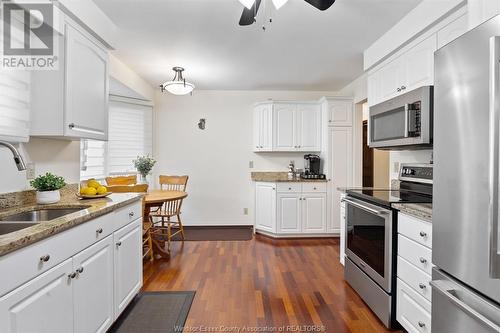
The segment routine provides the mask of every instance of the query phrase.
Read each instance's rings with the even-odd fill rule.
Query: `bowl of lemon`
[[[93,179],[87,181],[86,185],[80,187],[80,190],[77,196],[82,199],[87,199],[102,198],[107,196],[111,194],[113,192],[108,192],[108,189],[97,181]]]

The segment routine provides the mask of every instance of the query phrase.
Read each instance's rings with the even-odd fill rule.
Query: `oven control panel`
[[[403,181],[409,181],[423,183],[432,183],[433,177],[433,164],[402,164],[400,170],[399,179]]]

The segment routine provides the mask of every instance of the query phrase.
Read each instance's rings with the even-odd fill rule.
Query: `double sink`
[[[0,218],[0,235],[6,234],[20,230],[45,222],[71,214],[88,208],[88,206],[81,206],[79,207],[70,208],[36,209],[30,210],[14,214]]]

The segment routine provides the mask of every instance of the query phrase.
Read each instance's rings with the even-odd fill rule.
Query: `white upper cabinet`
[[[29,138],[30,106],[30,93],[31,77],[29,71],[15,70],[7,71],[3,69],[0,73],[0,140],[14,142],[27,142]]]
[[[273,150],[278,151],[294,151],[298,149],[298,135],[297,112],[297,105],[293,104],[274,104],[273,121],[273,127],[274,137]]]
[[[31,136],[56,137],[74,139],[84,138],[102,140],[107,140],[108,112],[108,55],[106,47],[76,23],[66,17],[64,21],[64,34],[59,36],[59,70],[33,71],[31,95],[32,99],[31,118]]]
[[[321,133],[321,116],[320,107],[316,104],[299,104],[296,111],[297,125],[297,139],[296,141],[297,149],[301,151],[320,151]]]
[[[468,16],[465,12],[464,14],[452,22],[441,29],[437,33],[437,47],[438,49],[442,47],[460,36],[465,33],[468,29]]]
[[[272,149],[272,104],[263,104],[255,107],[254,112],[254,151],[271,151]]]
[[[468,16],[468,28],[472,29],[496,15],[500,14],[500,1],[496,0],[470,0],[467,2]]]
[[[404,93],[423,86],[434,84],[434,53],[437,48],[437,35],[433,34],[398,57],[383,65],[376,71],[369,73],[367,82],[368,86],[368,104],[371,106],[382,102]]]
[[[352,126],[353,109],[353,105],[352,100],[327,99],[328,117],[328,122],[329,126]]]
[[[256,152],[264,152],[268,151],[285,152],[289,151],[310,152],[320,151],[321,147],[321,109],[319,103],[293,102],[286,103],[282,102],[275,103],[265,103],[255,106],[254,111],[253,125],[254,141],[253,150]]]

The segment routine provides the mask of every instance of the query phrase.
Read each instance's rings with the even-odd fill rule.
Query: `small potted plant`
[[[33,188],[37,190],[36,195],[36,202],[39,204],[47,204],[56,203],[60,201],[60,189],[66,185],[64,178],[59,176],[54,175],[50,173],[46,173],[45,175],[41,175],[31,181],[30,184]]]
[[[146,156],[138,156],[136,160],[133,161],[134,165],[138,172],[141,176],[141,183],[147,183],[147,178],[146,178],[151,172],[156,162],[153,158],[148,155]]]

